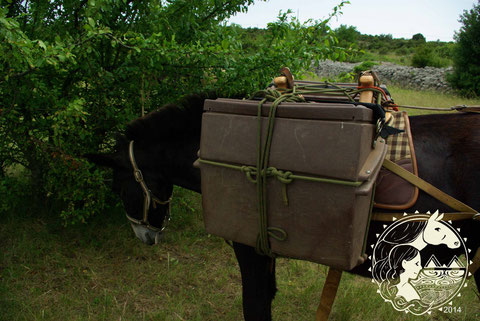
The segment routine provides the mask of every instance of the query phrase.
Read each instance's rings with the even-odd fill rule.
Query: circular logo
[[[371,268],[373,279],[379,288],[377,292],[383,297],[386,302],[390,302],[396,310],[408,312],[417,315],[421,315],[442,307],[454,298],[464,286],[467,275],[468,250],[458,232],[449,223],[442,221],[443,216],[438,211],[431,215],[423,214],[407,215],[385,228],[384,232],[379,236],[373,251]],[[466,256],[465,260],[461,260],[462,255]]]

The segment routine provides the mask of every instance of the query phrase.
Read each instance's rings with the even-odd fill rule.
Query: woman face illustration
[[[421,257],[419,251],[416,256],[412,259],[408,261],[409,260],[402,260],[402,267],[404,270],[403,274],[409,278],[407,279],[415,279],[417,278],[419,273],[422,268],[421,263]]]

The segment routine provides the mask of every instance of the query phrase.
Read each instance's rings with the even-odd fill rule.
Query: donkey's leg
[[[253,247],[233,242],[233,246],[240,268],[242,279],[243,306],[244,318],[247,321],[271,321],[271,304],[276,292],[275,269],[275,260],[267,256],[258,255]]]

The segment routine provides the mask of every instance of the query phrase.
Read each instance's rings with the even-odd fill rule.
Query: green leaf
[[[40,47],[46,51],[47,49],[47,48],[44,42],[40,40],[38,40],[38,43]]]
[[[221,43],[223,49],[225,49],[225,50],[229,48],[229,41],[227,39],[223,39]]]

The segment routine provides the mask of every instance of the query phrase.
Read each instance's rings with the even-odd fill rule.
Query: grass
[[[396,86],[390,85],[388,88],[394,98],[395,102],[400,105],[435,107],[448,107],[461,105],[474,106],[472,105],[480,106],[480,98],[472,99],[465,98],[452,94],[441,93],[434,91],[417,91]],[[406,109],[410,115],[428,114],[437,112],[411,109]]]
[[[242,320],[242,307],[240,274],[231,248],[220,238],[206,234],[203,228],[200,196],[185,190],[175,189],[173,217],[162,244],[155,246],[146,246],[136,239],[120,207],[98,215],[87,225],[80,225],[64,228],[56,217],[57,213],[43,213],[31,212],[26,199],[23,207],[0,216],[0,321],[35,320],[133,320],[223,320],[227,321]],[[453,306],[462,308],[462,312],[447,314],[437,311],[426,317],[416,317],[395,311],[390,305],[383,302],[370,280],[344,272],[330,320],[480,320],[480,302],[475,288],[471,283],[454,302]],[[313,320],[327,271],[326,266],[295,260],[279,259],[277,271],[278,293],[273,305],[273,320]],[[463,99],[443,94],[419,92],[390,87],[398,104],[448,106],[467,103]],[[471,100],[467,104],[480,104],[480,100]]]
[[[414,54],[409,54],[401,55],[394,52],[381,53],[376,51],[369,51],[362,54],[358,56],[353,59],[352,58],[352,62],[375,61],[382,62],[387,62],[407,66],[411,66],[411,59]]]
[[[413,66],[412,62],[414,57],[414,50],[406,50],[402,52],[402,49],[398,50],[388,50],[382,49],[380,50],[374,50],[366,51],[362,54],[360,54],[350,59],[350,62],[376,61],[379,62],[387,62],[399,65],[408,66]],[[433,53],[429,61],[428,66],[445,68],[453,65],[453,62],[451,58],[443,57],[437,53]]]

